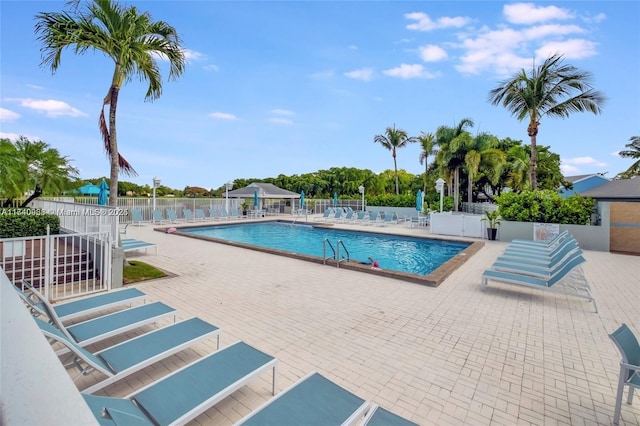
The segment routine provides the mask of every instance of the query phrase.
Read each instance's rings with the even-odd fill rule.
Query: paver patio
[[[574,425],[611,424],[621,356],[607,335],[624,321],[640,337],[640,257],[586,251],[583,269],[599,306],[596,314],[591,303],[572,297],[497,283],[482,287],[480,275],[506,247],[506,243],[490,242],[437,287],[433,288],[369,274],[346,270],[219,244],[155,232],[150,225],[129,228],[128,236],[157,244],[158,255],[135,255],[129,256],[160,267],[176,276],[136,285],[154,300],[162,301],[178,309],[180,318],[197,316],[222,328],[222,347],[240,339],[280,359],[279,388],[284,388],[314,369],[352,392],[420,424],[455,425],[570,424]],[[218,425],[232,424],[270,398],[270,376],[264,375],[196,419],[195,424]],[[122,396],[215,349],[212,339],[105,389],[103,395]],[[640,425],[640,398],[636,395],[633,407],[623,403],[621,425]],[[375,231],[428,236],[426,230],[393,226]],[[85,377],[80,382],[93,383],[95,378]]]

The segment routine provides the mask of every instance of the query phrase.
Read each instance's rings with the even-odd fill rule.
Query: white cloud
[[[593,166],[604,167],[608,165],[608,164],[597,160],[592,157],[586,156],[584,157],[577,157],[565,159],[561,159],[563,164],[576,165],[588,165]]]
[[[283,109],[274,109],[270,111],[272,114],[290,116],[294,116],[295,114],[295,112],[289,110]]]
[[[32,89],[35,89],[40,90],[44,88],[41,86],[36,85],[32,84],[26,84],[26,86]]]
[[[563,164],[561,164],[560,169],[561,167],[561,171],[564,176],[569,176],[579,174],[580,170],[580,169],[574,166]]]
[[[509,4],[504,6],[503,13],[508,22],[516,24],[532,24],[538,22],[543,22],[551,20],[564,20],[573,18],[574,16],[570,11],[554,6],[537,6],[532,3],[516,3],[514,4]]]
[[[278,117],[273,117],[266,120],[272,123],[286,125],[292,125],[293,123],[293,121],[289,119]]]
[[[10,100],[15,100],[19,101],[21,106],[41,112],[45,113],[45,115],[50,117],[69,116],[74,117],[87,116],[87,114],[71,106],[65,102],[56,100],[39,100],[27,98],[28,99],[7,99]]]
[[[410,30],[423,31],[429,31],[437,29],[450,28],[460,28],[469,23],[472,19],[465,17],[442,17],[434,21],[425,13],[418,12],[412,12],[404,15],[406,19],[417,22],[406,25],[406,28]]]
[[[447,52],[443,49],[438,46],[434,45],[426,45],[418,48],[421,59],[426,62],[436,62],[447,58],[448,56]]]
[[[603,21],[607,18],[605,14],[604,13],[600,13],[594,16],[585,16],[581,18],[587,23],[599,23]]]
[[[219,112],[214,112],[210,114],[209,113],[210,117],[218,119],[227,120],[233,121],[239,119],[234,115],[229,113]]]
[[[4,108],[0,108],[0,121],[5,122],[12,121],[17,119],[21,116],[19,114],[12,111]]]
[[[210,71],[218,71],[219,69],[219,67],[215,65],[211,64],[203,67],[205,70]]]
[[[360,68],[362,69],[352,70],[354,71],[345,72],[344,75],[350,78],[365,81],[369,81],[373,79],[373,69],[371,68]]]
[[[542,25],[530,27],[521,31],[523,39],[529,41],[548,38],[554,36],[560,36],[574,34],[581,34],[586,32],[584,29],[576,25],[567,25],[549,24],[547,25]]]
[[[357,50],[358,48],[358,46],[356,45],[351,44],[353,45],[349,45],[347,48],[351,50]]]
[[[539,58],[546,58],[550,55],[556,53],[562,53],[566,59],[579,59],[591,57],[597,54],[596,43],[583,39],[569,39],[569,40],[554,42],[550,42],[545,44],[536,50],[536,56]]]
[[[393,77],[405,79],[422,78],[436,78],[438,75],[431,73],[427,72],[422,65],[418,64],[409,65],[407,64],[401,64],[400,66],[388,70],[384,70],[383,73],[386,75]]]
[[[184,49],[183,52],[184,56],[187,61],[195,61],[203,59],[207,58],[205,57],[207,56],[199,52],[189,49]]]
[[[321,80],[328,79],[334,76],[335,72],[332,70],[326,70],[324,71],[320,71],[312,74],[309,76],[313,79],[316,79]]]

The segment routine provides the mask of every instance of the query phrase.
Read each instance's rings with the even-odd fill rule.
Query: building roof
[[[267,183],[254,182],[245,187],[230,191],[229,190],[228,196],[232,198],[253,198],[256,190],[258,191],[258,198],[263,199],[299,199],[301,194],[280,188],[273,184]]]
[[[587,197],[591,197],[602,201],[615,200],[636,201],[640,201],[640,178],[636,177],[637,178],[613,180],[597,187],[580,193],[580,195]]]
[[[576,183],[591,177],[596,177],[609,181],[610,179],[601,174],[597,173],[593,174],[589,174],[570,176],[566,176],[564,177],[565,181],[573,183]]]

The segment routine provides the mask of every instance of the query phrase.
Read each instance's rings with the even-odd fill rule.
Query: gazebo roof
[[[275,185],[268,183],[264,183],[254,182],[245,187],[234,190],[228,192],[228,196],[231,198],[253,198],[256,190],[258,191],[258,197],[262,199],[299,199],[301,194],[280,188]]]

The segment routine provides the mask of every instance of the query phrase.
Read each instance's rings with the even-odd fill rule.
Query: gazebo
[[[289,200],[298,199],[302,196],[298,193],[286,190],[269,183],[254,182],[243,188],[236,189],[228,192],[228,198],[240,198],[253,200],[257,191],[259,202],[261,206],[264,204],[264,200]]]

